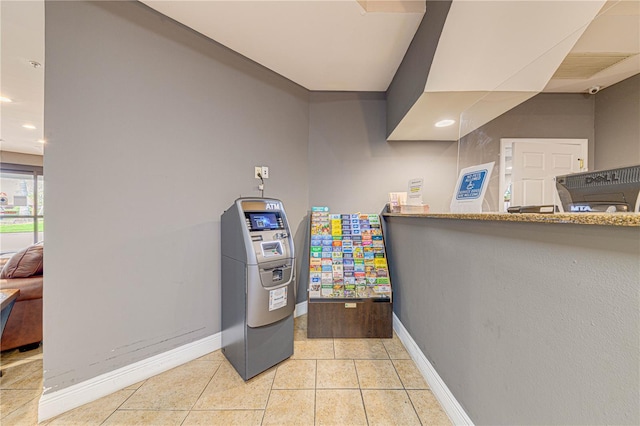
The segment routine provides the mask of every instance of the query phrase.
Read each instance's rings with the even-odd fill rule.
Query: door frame
[[[513,142],[522,142],[546,144],[560,144],[579,145],[581,148],[581,159],[583,159],[583,164],[581,171],[588,171],[588,139],[584,138],[500,138],[500,160],[499,183],[499,207],[498,212],[505,212],[504,203],[504,194],[506,190],[506,165],[507,151],[512,151]]]

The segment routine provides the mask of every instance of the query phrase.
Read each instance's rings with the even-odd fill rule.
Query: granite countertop
[[[635,227],[640,227],[640,213],[567,213],[545,214],[526,213],[522,214],[500,213],[397,213],[385,212],[382,216],[389,217],[406,217],[469,220],[492,221],[525,222],[541,223],[595,225]]]

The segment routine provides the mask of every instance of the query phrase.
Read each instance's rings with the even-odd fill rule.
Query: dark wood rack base
[[[307,338],[392,338],[393,332],[392,314],[393,310],[391,301],[387,300],[361,299],[328,299],[310,299],[308,303],[307,324]]]

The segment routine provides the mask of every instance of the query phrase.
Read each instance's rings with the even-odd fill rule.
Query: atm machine
[[[294,245],[286,215],[281,201],[275,199],[257,198],[239,198],[221,217],[222,272],[221,287],[222,317],[222,352],[245,381],[293,355],[293,314],[296,300],[295,289]]]

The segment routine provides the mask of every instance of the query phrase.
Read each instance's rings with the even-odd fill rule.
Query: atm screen
[[[284,229],[278,213],[269,212],[267,213],[246,213],[250,227],[250,231],[274,230],[279,229]]]

